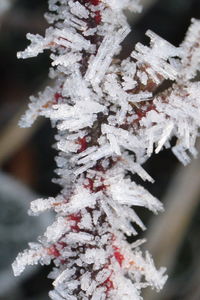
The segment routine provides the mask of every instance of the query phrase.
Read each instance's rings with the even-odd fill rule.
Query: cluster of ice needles
[[[30,214],[35,215],[52,208],[56,213],[55,222],[49,226],[38,243],[31,243],[29,249],[18,255],[13,265],[15,275],[19,275],[24,269],[26,265],[55,263],[53,270],[49,275],[53,280],[54,289],[50,293],[51,299],[56,300],[132,300],[141,300],[141,289],[148,286],[160,290],[166,281],[165,268],[156,269],[149,253],[142,253],[139,246],[145,241],[139,240],[132,244],[128,244],[125,237],[137,235],[136,226],[144,230],[145,226],[134,210],[138,206],[145,207],[155,213],[163,210],[162,204],[146,190],[131,180],[130,173],[136,174],[144,180],[153,182],[153,178],[141,166],[153,153],[171,147],[170,141],[172,137],[176,136],[176,143],[171,149],[183,164],[187,164],[192,157],[197,155],[195,143],[200,123],[200,84],[197,79],[200,60],[200,21],[194,19],[180,47],[175,47],[149,30],[146,35],[150,38],[150,47],[138,43],[128,59],[120,59],[121,43],[130,31],[124,12],[125,8],[140,13],[141,7],[138,0],[49,0],[49,12],[46,17],[50,25],[44,36],[28,34],[27,37],[31,42],[25,51],[18,54],[19,58],[26,58],[35,56],[49,49],[52,66],[49,77],[53,79],[54,85],[47,88],[36,97],[31,97],[29,108],[19,124],[23,127],[31,126],[39,115],[50,119],[57,132],[56,136],[58,155],[56,159],[58,179],[54,180],[62,186],[61,192],[56,198],[38,199],[31,203]],[[164,81],[168,81],[168,88],[159,90]]]

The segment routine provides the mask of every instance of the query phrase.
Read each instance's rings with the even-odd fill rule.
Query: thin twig
[[[146,246],[153,255],[158,266],[166,266],[169,274],[175,265],[176,257],[185,236],[188,227],[194,214],[199,201],[200,187],[200,178],[199,174],[200,166],[200,157],[195,160],[187,167],[180,166],[174,177],[163,201],[165,206],[165,213],[154,219],[149,228],[148,234],[147,238],[148,242]],[[167,287],[165,287],[161,294],[157,295],[149,290],[146,290],[145,299],[152,300],[163,299],[163,293],[166,293]],[[198,149],[200,149],[200,143],[198,143]]]
[[[24,112],[26,108],[22,107],[13,117],[3,129],[1,130],[0,135],[0,165],[1,165],[7,160],[22,147],[39,128],[40,128],[44,121],[43,119],[39,119],[31,128],[19,128],[18,123],[18,122],[21,116]]]

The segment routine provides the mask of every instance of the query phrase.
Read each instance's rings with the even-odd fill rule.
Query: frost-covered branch
[[[131,245],[127,243],[124,235],[137,235],[133,222],[144,230],[145,226],[134,211],[134,206],[143,206],[156,213],[163,210],[162,204],[147,191],[129,178],[128,173],[136,174],[144,180],[154,181],[141,166],[154,152],[158,153],[163,147],[170,147],[170,140],[174,135],[177,141],[172,150],[179,160],[186,164],[190,161],[190,157],[197,155],[195,143],[199,128],[200,104],[199,84],[196,80],[200,59],[199,45],[200,37],[200,21],[194,19],[184,41],[179,47],[175,47],[149,30],[147,34],[150,39],[150,47],[138,43],[128,59],[121,60],[117,57],[121,50],[121,43],[130,31],[123,10],[128,9],[135,12],[141,12],[141,7],[138,0],[49,0],[49,13],[45,16],[51,25],[46,31],[45,36],[27,34],[31,43],[25,51],[18,54],[21,59],[35,56],[49,49],[52,62],[50,76],[55,82],[54,87],[48,87],[37,97],[31,97],[29,108],[20,123],[22,127],[31,126],[38,116],[44,116],[50,119],[58,132],[56,136],[58,153],[57,162],[59,179],[54,180],[62,186],[62,191],[56,198],[38,199],[31,203],[30,214],[37,214],[52,208],[57,214],[55,222],[48,227],[40,243],[32,244],[30,248],[19,255],[13,265],[15,275],[19,275],[24,270],[25,266],[37,263],[48,264],[53,260],[55,267],[50,276],[53,280],[54,290],[49,293],[52,300],[71,299],[90,299],[95,300],[110,299],[141,299],[140,293],[141,289],[150,286],[158,290],[162,288],[167,278],[164,268],[156,269],[149,253],[143,255],[139,247],[144,241],[137,241]],[[169,88],[160,93],[158,88],[166,79],[171,83]]]

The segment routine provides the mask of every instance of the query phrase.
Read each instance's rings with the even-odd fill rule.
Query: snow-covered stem
[[[23,127],[31,126],[38,116],[44,116],[50,119],[58,132],[56,136],[58,153],[56,160],[59,179],[53,180],[61,185],[62,191],[56,198],[38,199],[31,203],[30,214],[36,215],[51,208],[57,213],[55,222],[47,228],[39,243],[30,244],[30,248],[19,255],[13,264],[14,274],[19,275],[27,264],[49,264],[53,259],[55,267],[49,276],[54,280],[54,290],[49,293],[52,300],[90,299],[95,300],[141,300],[141,289],[148,286],[160,290],[166,281],[165,268],[156,269],[149,253],[143,255],[139,247],[145,241],[139,240],[131,245],[127,244],[124,234],[128,236],[136,235],[137,231],[131,223],[135,223],[144,230],[145,226],[134,211],[134,206],[143,206],[155,213],[163,210],[162,204],[146,190],[132,181],[127,172],[136,173],[144,180],[154,181],[141,166],[154,152],[158,153],[163,147],[170,147],[170,140],[173,135],[178,139],[172,150],[179,160],[186,164],[190,161],[190,155],[196,156],[195,142],[200,124],[200,91],[196,76],[200,60],[199,44],[200,38],[200,22],[194,19],[185,40],[180,47],[175,47],[149,30],[147,34],[151,41],[150,48],[138,43],[128,59],[119,60],[118,55],[121,49],[121,43],[130,31],[123,10],[128,9],[134,12],[140,12],[141,8],[138,0],[49,0],[49,13],[45,16],[51,25],[46,31],[45,36],[27,34],[31,44],[25,51],[18,54],[20,58],[36,56],[49,48],[52,61],[50,76],[54,81],[54,87],[47,87],[37,98],[32,96],[29,108],[19,124]],[[167,79],[170,83],[170,87],[164,90],[158,88]]]

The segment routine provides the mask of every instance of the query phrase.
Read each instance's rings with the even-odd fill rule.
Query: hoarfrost
[[[200,123],[200,85],[196,77],[200,64],[199,42],[200,38],[200,21],[194,19],[180,47],[175,47],[151,31],[147,31],[147,35],[150,39],[150,47],[138,43],[129,58],[122,60],[117,56],[120,52],[122,42],[130,31],[123,10],[141,11],[139,0],[121,0],[83,1],[49,0],[50,13],[45,16],[51,25],[43,36],[30,34],[26,36],[31,42],[25,51],[17,53],[19,58],[26,58],[36,56],[46,50],[51,50],[52,67],[49,75],[54,81],[54,85],[46,89],[36,97],[31,97],[30,107],[20,121],[22,127],[30,127],[39,115],[50,119],[53,126],[57,128],[56,146],[59,153],[56,159],[58,179],[54,180],[62,186],[61,194],[55,198],[39,199],[32,202],[29,213],[35,215],[52,208],[57,214],[55,222],[49,226],[38,244],[31,244],[29,249],[18,255],[13,265],[15,275],[19,275],[26,266],[38,263],[49,264],[53,258],[55,267],[50,276],[54,281],[54,290],[49,293],[52,300],[107,300],[130,300],[141,300],[141,289],[148,286],[160,290],[167,279],[164,268],[156,269],[149,253],[144,254],[138,249],[145,240],[138,240],[131,247],[125,240],[124,235],[138,235],[132,223],[136,224],[143,230],[147,229],[134,210],[134,206],[143,206],[156,213],[163,210],[163,205],[145,189],[134,182],[127,176],[129,172],[136,174],[144,180],[154,181],[142,165],[154,152],[158,153],[164,147],[170,148],[170,139],[175,136],[177,141],[171,150],[184,165],[190,162],[191,156],[197,157],[195,142],[198,135]],[[159,93],[158,88],[165,79],[172,81],[172,85]]]

